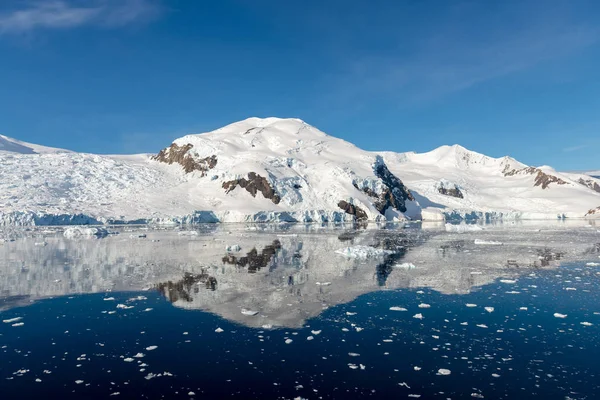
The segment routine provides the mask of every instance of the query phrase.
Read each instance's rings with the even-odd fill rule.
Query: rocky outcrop
[[[241,178],[229,181],[223,183],[222,186],[226,191],[227,194],[239,186],[245,189],[254,197],[256,197],[257,192],[261,192],[264,197],[271,200],[274,204],[278,204],[281,200],[280,196],[275,191],[267,179],[251,171],[248,175],[248,179],[244,178]]]
[[[383,184],[386,188],[380,196],[378,201],[375,204],[375,206],[381,214],[385,215],[385,211],[390,207],[394,208],[402,212],[406,212],[406,200],[414,200],[414,198],[410,192],[402,182],[401,180],[391,173],[381,156],[377,156],[373,169],[376,176],[382,180]]]
[[[582,178],[580,178],[577,182],[595,191],[600,193],[600,185],[596,182],[590,179],[585,180]]]
[[[175,282],[170,281],[157,284],[155,288],[160,292],[172,303],[181,300],[188,302],[193,301],[193,294],[197,294],[200,289],[199,283],[204,285],[206,289],[215,290],[217,285],[217,279],[204,272],[200,274],[185,273],[183,279]]]
[[[388,168],[381,156],[377,156],[375,163],[373,165],[373,172],[381,181],[383,185],[383,189],[379,194],[371,188],[366,186],[360,187],[356,182],[352,182],[354,187],[374,199],[373,206],[377,209],[380,214],[385,215],[388,208],[390,207],[402,212],[406,212],[406,200],[414,200],[413,196],[400,179],[395,176]],[[342,205],[338,204],[343,209]]]
[[[563,185],[567,184],[567,182],[555,176],[544,173],[541,169],[533,167],[529,167],[520,169],[510,169],[508,165],[503,172],[504,177],[512,176],[520,174],[524,174],[535,175],[535,181],[534,186],[540,186],[544,189],[548,188],[550,184],[555,183],[559,185]]]
[[[449,196],[462,199],[464,198],[464,196],[458,185],[454,183],[448,181],[443,179],[437,183],[436,187],[438,192],[443,195]]]
[[[338,206],[348,214],[353,215],[357,221],[366,221],[368,220],[368,216],[366,212],[362,209],[359,207],[349,203],[343,200],[341,200],[338,204]]]
[[[174,143],[168,147],[160,151],[157,155],[152,157],[153,160],[169,164],[170,165],[174,163],[180,164],[186,173],[190,173],[194,171],[200,171],[201,176],[205,176],[209,170],[214,168],[217,164],[217,157],[214,155],[197,160],[188,152],[193,148],[193,144],[188,144],[181,146]]]
[[[255,247],[243,257],[237,257],[230,254],[223,257],[221,261],[225,264],[235,265],[239,267],[248,267],[248,273],[254,273],[268,266],[278,250],[280,250],[282,246],[279,240],[275,240],[271,245],[265,246],[260,255]]]
[[[439,186],[438,191],[440,194],[453,197],[463,199],[464,197],[462,193],[458,187],[454,188],[448,188],[440,187]]]
[[[585,215],[585,216],[600,215],[600,206],[594,209],[590,209]]]

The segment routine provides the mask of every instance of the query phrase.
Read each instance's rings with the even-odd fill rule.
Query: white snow
[[[241,311],[242,314],[244,315],[251,316],[255,316],[260,312],[251,310],[248,309],[244,309],[244,307]]]

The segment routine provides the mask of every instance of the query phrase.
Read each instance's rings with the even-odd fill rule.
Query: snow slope
[[[455,146],[444,146],[425,154],[364,151],[345,141],[328,135],[298,119],[250,118],[207,133],[182,137],[155,155],[107,156],[70,152],[33,145],[2,137],[0,188],[0,225],[47,225],[125,223],[274,222],[278,221],[301,222],[383,221],[392,219],[511,218],[531,219],[600,217],[600,212],[589,213],[600,206],[600,192],[593,190],[594,178],[581,174],[558,173],[549,167],[531,168],[508,157],[495,159]]]
[[[61,149],[48,147],[29,143],[20,141],[0,134],[0,154],[10,153],[23,154],[33,154],[56,153],[66,153],[71,151]]]
[[[581,218],[590,210],[600,205],[600,193],[579,182],[579,179],[594,180],[593,178],[580,174],[560,173],[547,166],[536,168],[530,167],[509,157],[493,158],[468,150],[458,145],[440,147],[428,153],[382,153],[391,170],[407,185],[430,219],[442,213],[447,219],[452,218],[494,219],[507,218],[538,219]],[[458,197],[441,193],[440,188],[458,188],[462,197]]]

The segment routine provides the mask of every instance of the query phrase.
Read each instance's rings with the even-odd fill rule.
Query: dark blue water
[[[234,324],[212,314],[175,308],[157,292],[95,294],[51,299],[0,313],[0,320],[23,318],[18,321],[0,324],[0,395],[2,399],[54,398],[61,399],[147,398],[152,399],[198,398],[291,399],[296,397],[313,399],[396,398],[487,398],[593,399],[599,397],[600,375],[600,305],[598,268],[571,265],[552,271],[537,271],[512,283],[496,282],[468,295],[444,295],[433,291],[404,289],[366,294],[349,303],[328,309],[299,329],[256,329]],[[451,375],[439,375],[439,369],[448,369]],[[392,311],[389,307],[403,307],[408,311]],[[555,313],[565,314],[566,318],[556,318]],[[116,308],[119,303],[133,308]],[[139,295],[147,299],[129,300]],[[424,319],[413,318],[419,312]]]

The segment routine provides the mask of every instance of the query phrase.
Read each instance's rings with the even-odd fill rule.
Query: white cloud
[[[131,23],[141,21],[147,21],[156,17],[160,11],[159,5],[151,0],[78,0],[44,0],[22,3],[24,7],[0,12],[0,34],[22,34],[41,29],[66,29],[89,25],[108,27],[122,26]]]

